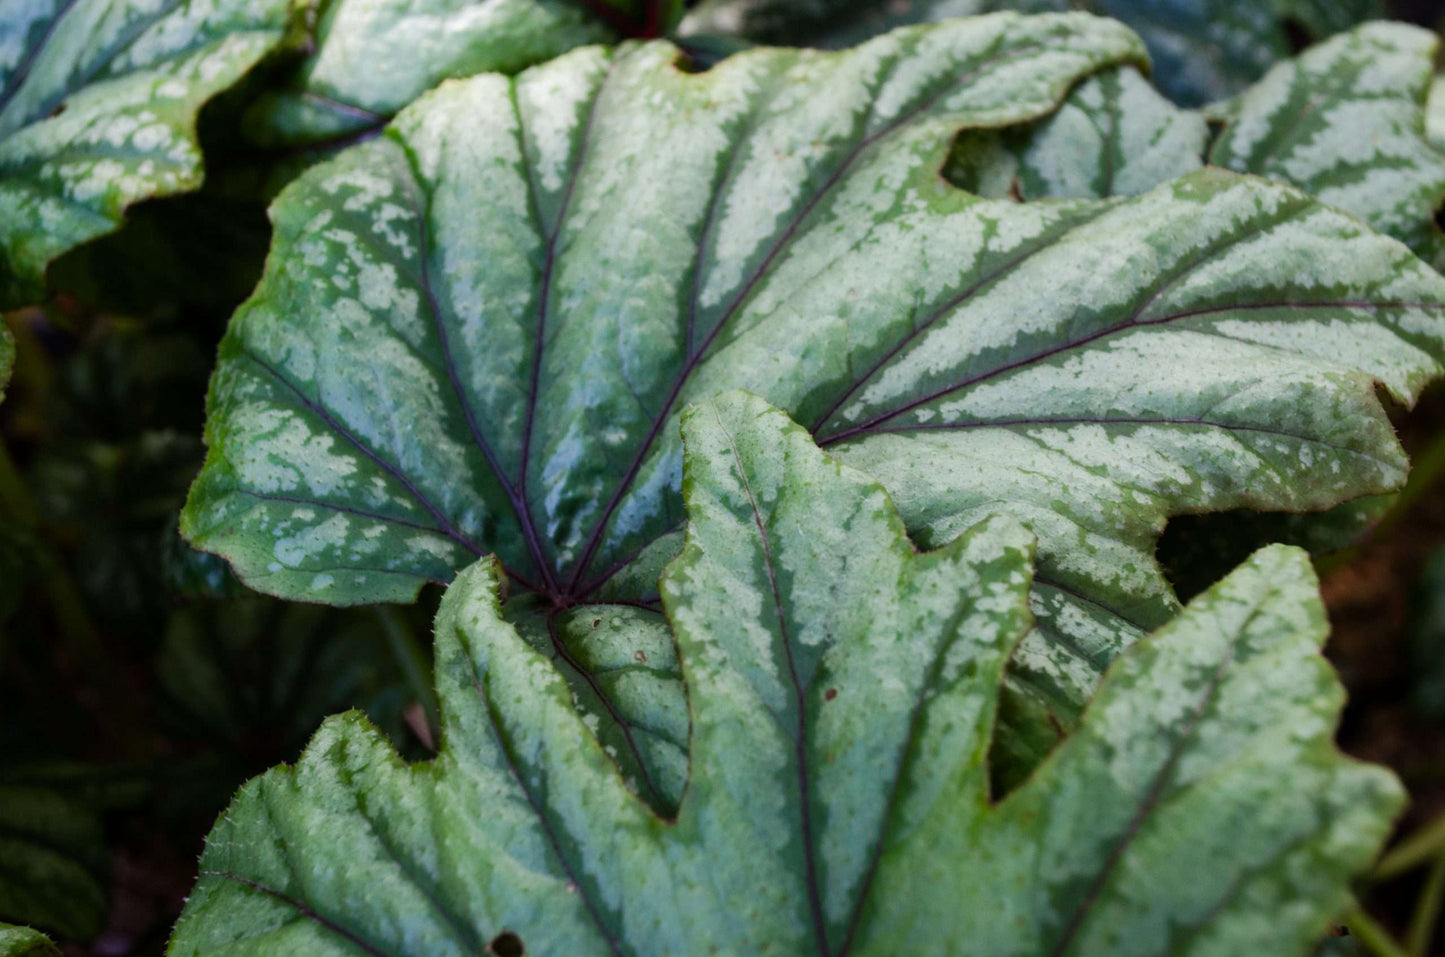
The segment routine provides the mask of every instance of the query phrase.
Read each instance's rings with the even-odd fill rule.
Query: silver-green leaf
[[[445,79],[490,72],[513,73],[582,45],[616,40],[620,27],[642,20],[647,4],[620,0],[411,0],[335,0],[319,15],[308,56],[279,89],[266,92],[248,111],[244,124],[251,140],[267,146],[325,146],[376,130],[412,100]]]
[[[1406,242],[1419,256],[1438,267],[1445,266],[1445,235],[1434,219],[1445,198],[1445,152],[1427,139],[1426,110],[1438,40],[1433,33],[1403,23],[1370,23],[1314,47],[1297,58],[1274,67],[1267,76],[1236,99],[1210,108],[1209,115],[1226,126],[1209,151],[1212,164],[1290,182],[1326,203],[1355,214],[1375,228]]]
[[[202,160],[195,129],[198,110],[212,97],[237,82],[259,60],[282,45],[288,20],[287,0],[218,0],[0,0],[0,309],[41,298],[47,264],[67,250],[119,227],[127,206],[139,200],[195,189],[202,180]]]
[[[1102,198],[1137,195],[1202,167],[1209,136],[1206,120],[1198,113],[1176,107],[1154,90],[1146,78],[1131,66],[1102,71],[1075,87],[1058,111],[1039,122],[1001,130],[978,131],[959,136],[945,173],[954,184],[985,197],[1028,201],[1052,198]]]
[[[1023,204],[985,200],[952,187],[938,175],[957,130],[1017,123],[1052,110],[1081,75],[1141,56],[1135,38],[1116,24],[1082,15],[1030,18],[1004,15],[899,31],[843,54],[761,49],[730,58],[701,76],[681,71],[668,43],[579,51],[513,79],[492,75],[445,85],[402,114],[385,134],[304,175],[272,207],[277,236],[265,277],[224,338],[210,396],[207,462],[181,520],[192,543],[226,557],[250,586],[285,597],[344,604],[411,599],[426,581],[446,582],[482,554],[497,554],[516,584],[553,608],[655,601],[657,572],[680,548],[680,408],[741,386],[784,408],[838,455],[880,476],[924,546],[946,542],[987,513],[1006,511],[1028,522],[1041,541],[1035,607],[1042,624],[1014,660],[1033,728],[1069,728],[1102,669],[1125,643],[1168,619],[1179,607],[1153,556],[1168,515],[1231,508],[1314,510],[1399,485],[1407,464],[1373,392],[1377,381],[1404,402],[1439,372],[1445,329],[1445,281],[1399,244],[1287,187],[1215,170],[1199,171],[1127,202]]]
[[[1381,0],[1271,0],[1243,3],[1232,0],[704,0],[691,11],[681,27],[684,33],[740,35],[765,42],[830,46],[848,45],[900,25],[1006,10],[1036,13],[1077,9],[1119,19],[1138,32],[1148,45],[1159,87],[1177,103],[1194,106],[1237,93],[1277,61],[1289,56],[1297,39],[1322,39],[1367,19],[1386,15]]]
[[[1148,955],[1305,954],[1347,899],[1347,884],[1382,844],[1403,794],[1389,773],[1342,758],[1329,741],[1343,695],[1318,650],[1326,625],[1308,560],[1296,549],[1267,549],[1115,664],[1078,731],[1021,787],[999,802],[991,798],[987,757],[1000,681],[1010,654],[1028,627],[1029,535],[1013,520],[990,518],[935,553],[917,554],[889,497],[874,480],[821,453],[807,432],[756,398],[735,393],[685,415],[687,545],[663,576],[661,594],[686,680],[691,749],[686,789],[675,815],[660,817],[629,789],[560,672],[507,622],[498,593],[506,582],[495,561],[480,561],[450,586],[437,620],[437,681],[444,714],[443,750],[431,764],[406,766],[356,714],[329,720],[295,767],[277,769],[245,786],[211,834],[170,954],[478,954],[806,954]]]

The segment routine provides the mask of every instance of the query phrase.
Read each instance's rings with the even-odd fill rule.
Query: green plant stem
[[[1375,881],[1387,880],[1428,862],[1432,859],[1445,855],[1445,815],[1442,815],[1425,827],[1417,831],[1384,856],[1375,868],[1372,877]]]
[[[393,654],[401,668],[408,685],[424,710],[432,742],[439,742],[440,723],[438,705],[433,687],[428,677],[430,670],[426,655],[409,624],[391,606],[378,606],[376,611],[385,631]]]
[[[1445,893],[1445,855],[1439,855],[1435,860],[1431,868],[1410,923],[1406,937],[1406,947],[1411,957],[1428,957]]]
[[[1351,933],[1366,951],[1376,957],[1411,957],[1408,953],[1395,941],[1387,931],[1370,917],[1357,905],[1348,916],[1345,922]]]

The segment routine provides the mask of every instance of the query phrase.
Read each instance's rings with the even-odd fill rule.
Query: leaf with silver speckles
[[[1026,18],[1008,14],[901,30],[845,54],[758,48],[697,75],[682,71],[669,43],[580,50],[513,79],[491,75],[444,86],[401,114],[385,134],[307,173],[273,205],[276,236],[266,275],[224,339],[210,397],[207,462],[183,513],[183,531],[195,545],[227,557],[248,585],[284,597],[343,604],[411,599],[426,581],[446,582],[482,554],[496,554],[519,590],[583,619],[594,605],[655,608],[657,573],[681,546],[681,408],[742,386],[786,410],[831,451],[883,481],[920,544],[933,548],[994,511],[1025,520],[1041,541],[1033,602],[1040,623],[1013,659],[1000,753],[1025,770],[1072,726],[1103,668],[1132,639],[1168,620],[1179,607],[1153,553],[1168,515],[1234,508],[1309,511],[1398,486],[1407,465],[1373,388],[1376,383],[1407,403],[1438,372],[1445,349],[1445,281],[1401,245],[1287,187],[1209,168],[1125,201],[1023,204],[977,198],[938,175],[956,132],[1016,124],[1049,113],[1084,76],[1142,58],[1136,38],[1116,23],[1079,14]],[[635,703],[576,677],[600,722],[632,720]],[[555,654],[584,635],[559,620]]]
[[[234,84],[267,54],[282,47],[289,17],[287,0],[222,0],[216,3],[182,3],[175,0],[0,0],[0,309],[40,299],[47,265],[67,250],[119,228],[127,207],[140,200],[196,189],[202,180],[202,159],[195,128],[198,111],[211,98]]]
[[[246,785],[211,834],[170,954],[460,955],[509,950],[540,954],[972,954],[989,956],[1303,954],[1348,900],[1348,882],[1378,851],[1404,798],[1390,773],[1343,758],[1330,741],[1343,693],[1317,649],[1327,630],[1311,567],[1302,551],[1266,549],[1115,663],[1076,733],[1006,799],[991,798],[987,756],[1002,675],[1028,624],[1030,537],[1013,519],[991,517],[934,553],[918,554],[882,485],[819,451],[807,432],[754,396],[734,393],[685,413],[687,545],[661,578],[661,600],[686,682],[692,756],[685,790],[675,812],[662,818],[629,788],[560,669],[509,624],[498,596],[503,574],[495,561],[481,560],[451,584],[437,619],[437,686],[444,714],[443,749],[434,762],[407,767],[358,715],[330,719],[294,768],[279,768]]]

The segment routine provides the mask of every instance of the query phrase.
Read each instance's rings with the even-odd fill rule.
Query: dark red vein
[[[817,419],[810,431],[817,435],[839,408],[901,351],[950,312],[966,303],[979,293],[1034,256],[1055,247],[1059,238],[1053,234],[1047,234],[1037,244],[990,272],[934,310],[923,322],[913,326],[911,330],[855,380],[849,386]],[[1099,208],[1083,219],[1066,226],[1065,232],[1069,232],[1094,221],[1115,207],[1102,203]]]
[[[407,163],[405,180],[418,218],[417,230],[419,283],[427,301],[433,325],[441,347],[444,367],[476,446],[480,450],[517,516],[524,540],[548,594],[556,595],[556,581],[523,495],[509,482],[499,460],[480,429],[470,398],[461,381],[440,305],[430,278],[429,265],[429,239],[430,198],[421,190],[410,150],[404,147],[402,151]]]
[[[660,801],[662,796],[652,779],[645,761],[633,737],[629,724],[618,711],[605,692],[595,679],[594,675],[581,665],[560,638],[556,624],[557,609],[547,615],[546,621],[549,637],[557,656],[579,675],[607,711],[612,720],[621,732],[628,748],[632,752],[651,804]]]
[[[1078,425],[1139,425],[1196,426],[1230,431],[1253,432],[1293,439],[1301,442],[1322,446],[1345,454],[1358,456],[1376,462],[1382,461],[1367,452],[1343,446],[1314,437],[1265,426],[1228,423],[1188,417],[1026,417],[943,423],[914,423],[903,426],[873,430],[870,434],[902,434],[931,431],[964,431],[977,428],[1012,428],[1033,426]],[[820,442],[820,447],[843,439],[835,438]]]
[[[599,933],[607,943],[609,951],[616,957],[621,957],[622,951],[612,931],[607,927],[596,905],[563,850],[552,823],[524,780],[507,738],[503,733],[495,707],[483,687],[481,675],[477,673],[475,663],[468,657],[473,669],[473,686],[482,702],[495,741],[518,788],[522,792],[569,881],[576,890]]]
[[[1284,213],[1264,218],[1242,232],[1225,236],[1221,241],[1210,244],[1197,254],[1187,258],[1159,277],[1152,289],[1143,296],[1127,318],[1121,323],[1101,330],[1080,340],[1069,338],[1064,342],[1001,367],[996,367],[948,389],[929,395],[922,399],[820,441],[841,441],[841,437],[868,430],[880,423],[949,392],[965,388],[999,374],[1046,359],[1051,356],[1088,343],[1120,330],[1137,327],[1140,316],[1166,291],[1212,258],[1235,247],[1241,242],[1275,227],[1297,213],[1299,203],[1286,208]]]
[[[513,506],[521,510],[525,524],[534,527],[527,490],[527,482],[538,402],[554,272],[557,264],[557,245],[566,221],[581,169],[588,153],[597,112],[613,68],[609,65],[594,94],[579,140],[577,154],[570,170],[554,223],[547,229],[539,294],[529,386],[516,487],[518,494]],[[539,230],[544,227],[539,199],[523,151],[530,204]],[[550,565],[539,552],[536,559],[542,567],[548,595],[555,599],[561,596]],[[512,99],[521,143],[525,145],[525,128],[513,81],[511,85]]]
[[[404,858],[390,837],[386,835],[367,809],[359,790],[348,775],[347,785],[356,792],[358,814],[365,823],[378,844],[408,882],[418,890],[434,911],[450,929],[452,933],[474,953],[480,954],[484,953],[483,945],[474,926],[453,911],[442,899],[438,890],[432,886],[429,879],[424,880],[414,863]]]
[[[479,558],[485,553],[459,531],[447,518],[410,480],[407,476],[364,443],[330,414],[323,406],[311,399],[270,364],[251,351],[243,351],[242,355],[262,368],[276,381],[292,393],[313,414],[390,476],[408,492],[416,502],[429,512],[437,523],[441,533],[461,545]]]
[[[373,957],[389,957],[388,953],[367,941],[351,930],[319,914],[304,902],[285,893],[260,882],[240,876],[230,871],[208,871],[200,871],[201,877],[215,877],[245,886],[279,901],[291,907],[301,915],[348,941]]]
[[[359,120],[369,125],[384,125],[388,120],[388,116],[376,113],[370,110],[330,97],[308,90],[301,94],[302,99],[313,101],[327,110]]]
[[[888,797],[884,805],[890,815],[897,803],[916,743],[922,731],[924,707],[942,672],[945,657],[958,637],[958,629],[969,608],[959,607],[953,616],[945,635],[947,640],[940,641],[911,709],[908,729],[899,750],[899,758],[894,768]],[[887,820],[886,816],[880,825],[880,833],[869,852],[869,862],[858,885],[844,939],[835,957],[845,957],[851,951],[871,886],[883,853]],[[982,775],[986,787],[988,777],[986,773]],[[996,717],[997,699],[995,695],[994,713]]]
[[[1183,754],[1184,747],[1194,735],[1233,661],[1234,644],[1230,642],[1226,656],[1214,670],[1201,698],[1179,736],[1171,747],[1167,760],[1159,769],[1123,833],[1111,849],[1110,854],[1084,894],[1050,953],[1050,957],[1061,957],[1068,951],[1087,917],[1124,854],[1141,831],[1145,821],[1162,800],[1164,792]]]
[[[25,84],[36,59],[48,45],[58,27],[79,0],[66,0],[62,6],[46,26],[36,44],[27,51],[24,58],[12,73],[9,86],[0,92],[0,118],[17,93]],[[21,126],[33,121],[33,116],[22,119]]]
[[[793,692],[797,718],[794,736],[794,757],[798,781],[801,839],[803,844],[807,889],[812,923],[819,953],[826,956],[829,952],[826,921],[821,900],[820,882],[818,876],[811,813],[811,794],[806,751],[807,735],[807,709],[806,694],[798,673],[792,647],[792,641],[780,589],[769,535],[744,465],[732,435],[719,418],[718,425],[728,439],[742,485],[748,497],[755,524],[759,532],[782,646]]]
[[[1033,52],[1039,44],[1020,46],[1008,56],[999,57],[941,87],[874,133],[862,138],[845,156],[837,167],[792,219],[730,302],[702,343],[685,362],[628,469],[604,509],[583,550],[568,586],[569,593],[575,593],[602,540],[607,527],[666,422],[684,386],[712,344],[752,293],[783,249],[788,246],[802,224],[831,192],[869,147],[921,116],[945,95],[974,80],[986,70]]]
[[[128,49],[153,26],[180,8],[185,0],[168,0],[161,8],[136,20],[125,28],[110,46],[102,50],[80,70],[68,77],[62,88],[45,99],[25,118],[24,122],[29,123],[51,114],[55,107],[86,85],[117,56]],[[151,64],[133,66],[131,72],[148,68]],[[202,46],[218,42],[208,38]],[[168,53],[165,59],[173,59],[177,53]],[[50,41],[51,33],[47,31],[45,42]]]
[[[819,440],[820,447],[835,444],[865,434],[877,432],[882,424],[923,405],[1006,373],[1040,362],[1122,332],[1166,324],[1181,320],[1219,312],[1239,312],[1274,309],[1310,309],[1329,308],[1370,309],[1403,308],[1442,309],[1445,305],[1408,302],[1378,302],[1338,300],[1312,303],[1276,302],[1248,304],[1226,304],[1170,314],[1150,320],[1133,320],[1103,329],[1084,337],[1067,341],[928,393],[857,425]]]

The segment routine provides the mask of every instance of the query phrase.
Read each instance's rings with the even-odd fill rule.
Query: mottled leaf
[[[638,33],[655,36],[672,22],[679,4],[666,0],[386,0],[336,0],[324,6],[314,30],[313,49],[280,90],[269,91],[248,111],[245,119],[248,135],[255,142],[269,146],[327,146],[379,128],[407,104],[443,80],[487,72],[514,73],[580,46]]]
[[[1102,72],[1077,86],[1057,112],[1040,121],[1002,130],[970,132],[959,137],[945,173],[952,183],[984,197],[1026,200],[1053,198],[1102,198],[1140,194],[1164,182],[1201,168],[1209,131],[1202,115],[1178,108],[1162,97],[1136,69],[1126,67]]]
[[[1149,47],[1158,87],[1180,104],[1197,105],[1234,94],[1292,52],[1293,44],[1302,39],[1321,39],[1361,21],[1386,14],[1381,0],[1271,0],[1247,4],[1232,0],[703,0],[681,25],[684,33],[720,33],[744,36],[768,42],[831,46],[845,46],[899,25],[1005,10],[1033,13],[1080,9],[1119,19],[1137,31]]]
[[[1390,774],[1342,758],[1329,741],[1343,695],[1318,650],[1326,625],[1307,558],[1290,548],[1265,551],[1115,665],[1077,733],[1024,785],[997,803],[990,798],[987,754],[1002,672],[1027,623],[1029,536],[1011,519],[990,518],[934,554],[915,553],[896,510],[879,484],[819,452],[806,431],[757,399],[735,393],[685,415],[687,546],[663,576],[661,595],[688,687],[691,751],[687,788],[674,817],[660,818],[629,790],[560,673],[507,623],[498,595],[503,575],[494,561],[479,561],[450,587],[437,620],[438,684],[445,714],[443,751],[432,764],[405,766],[357,715],[329,720],[298,763],[247,784],[211,834],[170,954],[590,954],[1112,954],[1306,954],[1347,898],[1346,882],[1379,849],[1403,795]]]
[[[882,478],[921,544],[932,548],[993,511],[1010,511],[1040,536],[1039,631],[1020,649],[1004,723],[1028,722],[1035,757],[1071,725],[1101,670],[1124,643],[1167,620],[1179,607],[1153,556],[1168,515],[1231,508],[1312,510],[1399,485],[1407,464],[1373,392],[1376,380],[1406,402],[1440,369],[1445,281],[1400,245],[1286,187],[1210,169],[1126,202],[1026,204],[981,200],[938,176],[957,130],[1016,123],[1051,110],[1082,74],[1139,56],[1133,37],[1114,23],[1077,14],[1033,19],[1003,15],[900,31],[844,54],[762,49],[736,55],[700,76],[675,69],[676,49],[664,43],[576,52],[513,80],[490,75],[443,87],[404,113],[385,134],[304,175],[272,208],[277,234],[265,277],[224,338],[210,396],[207,462],[181,520],[191,542],[228,558],[248,585],[284,597],[343,604],[410,599],[426,581],[446,582],[481,554],[497,554],[518,587],[554,607],[655,601],[657,573],[680,547],[680,443],[675,417],[685,403],[746,386],[789,412],[839,455]]]
[[[1438,40],[1430,31],[1398,23],[1370,23],[1315,47],[1294,60],[1279,65],[1238,99],[1210,108],[1211,116],[1227,125],[1210,151],[1211,163],[1292,183],[1325,202],[1357,215],[1372,226],[1409,244],[1422,258],[1438,267],[1445,265],[1445,236],[1434,218],[1445,197],[1445,154],[1426,139],[1425,109]]]
[[[31,928],[4,924],[0,924],[0,957],[60,957],[60,951],[45,935]]]
[[[47,264],[65,251],[117,228],[129,203],[192,189],[202,181],[201,153],[195,134],[196,114],[208,99],[238,81],[249,69],[283,42],[288,13],[286,0],[200,2],[196,0],[3,0],[0,4],[0,308],[40,298]]]

